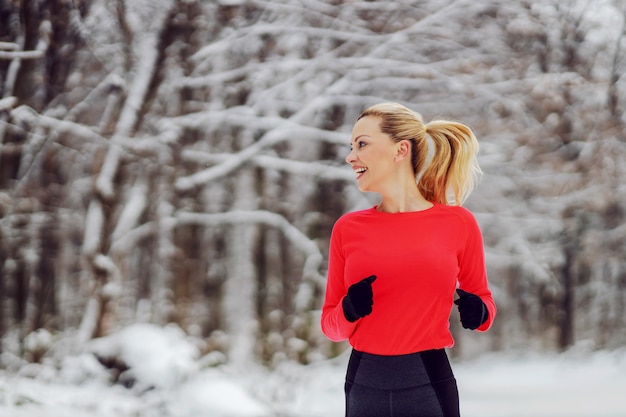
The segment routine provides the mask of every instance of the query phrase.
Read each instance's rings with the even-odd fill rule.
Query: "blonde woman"
[[[380,193],[380,203],[371,208],[346,214],[335,223],[331,238],[327,286],[321,321],[322,331],[333,341],[348,340],[353,348],[347,370],[345,389],[347,417],[414,417],[459,416],[458,389],[445,350],[455,344],[449,329],[449,318],[453,303],[457,303],[463,327],[485,332],[495,319],[496,307],[487,281],[482,236],[473,214],[461,205],[473,188],[476,176],[480,171],[476,158],[478,143],[472,131],[462,123],[440,120],[424,124],[419,114],[397,103],[382,103],[366,109],[357,120],[352,131],[351,150],[345,160],[353,168],[360,191]],[[427,136],[432,140],[430,151]]]

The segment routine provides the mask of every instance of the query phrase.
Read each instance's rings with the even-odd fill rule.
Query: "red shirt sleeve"
[[[458,279],[460,288],[481,298],[487,308],[489,315],[488,320],[475,330],[479,331],[485,331],[490,328],[496,315],[496,306],[488,285],[485,262],[483,240],[479,226],[473,214],[467,210],[462,209],[464,222],[466,227],[466,240],[464,248],[459,257],[459,274]]]
[[[343,314],[342,301],[347,292],[344,276],[345,262],[345,257],[342,250],[340,225],[342,221],[338,221],[334,227],[331,236],[329,254],[329,267],[327,277],[327,285],[324,304],[322,309],[321,324],[322,331],[330,340],[338,342],[348,339],[354,331],[357,321],[353,323],[348,321]]]

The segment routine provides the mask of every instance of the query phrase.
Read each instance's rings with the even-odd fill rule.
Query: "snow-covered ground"
[[[256,366],[210,365],[212,360],[198,360],[196,347],[178,331],[145,325],[134,325],[127,330],[93,344],[89,349],[102,355],[116,355],[133,367],[127,373],[137,381],[131,388],[110,384],[110,373],[99,364],[91,352],[65,358],[60,365],[30,365],[17,372],[0,372],[0,417],[302,417],[339,417],[343,415],[343,380],[347,356],[306,366],[286,362],[272,371]],[[453,363],[460,390],[463,417],[626,417],[626,350],[611,352],[588,352],[574,351],[563,354],[491,354],[475,360]]]

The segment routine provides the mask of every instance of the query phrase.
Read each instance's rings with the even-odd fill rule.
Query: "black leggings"
[[[444,349],[394,356],[381,356],[353,350],[348,365],[345,387],[346,405],[346,417],[459,417],[459,403],[457,385]]]

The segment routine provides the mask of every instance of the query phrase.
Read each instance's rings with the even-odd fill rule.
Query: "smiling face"
[[[393,141],[389,135],[381,132],[380,126],[381,118],[373,116],[367,116],[358,120],[353,127],[351,142],[351,151],[345,159],[351,166],[356,176],[358,186],[361,191],[367,191],[380,192],[393,177],[393,173],[397,166],[396,162],[400,144]]]

